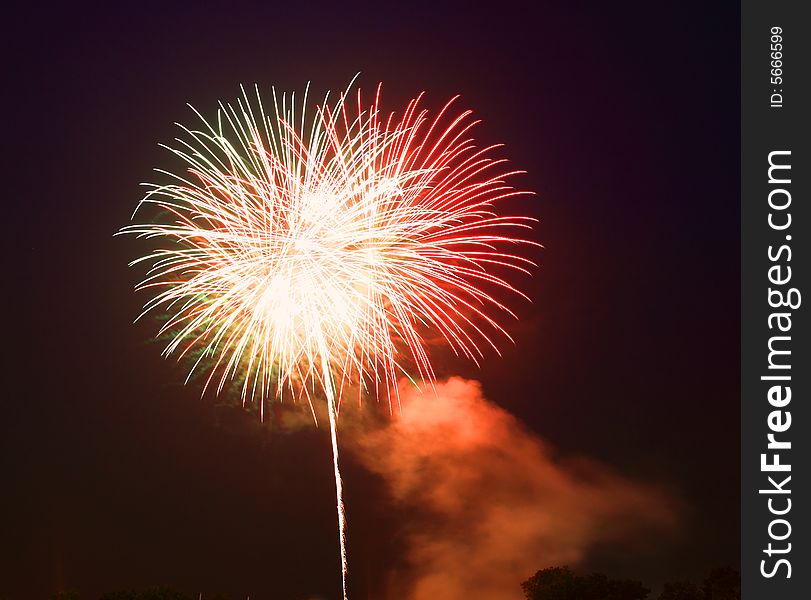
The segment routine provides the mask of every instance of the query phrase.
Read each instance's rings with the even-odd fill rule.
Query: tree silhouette
[[[524,593],[527,600],[645,600],[650,591],[637,581],[609,579],[606,575],[594,573],[586,576],[580,576],[572,572],[568,566],[562,567],[552,567],[539,571],[521,584]]]
[[[737,570],[727,567],[713,569],[703,583],[702,589],[705,600],[740,600],[741,596],[741,585],[740,574]]]
[[[529,600],[569,600],[575,592],[577,576],[567,567],[551,567],[539,571],[521,584],[525,597]]]
[[[704,592],[697,586],[694,583],[688,582],[665,583],[663,592],[659,595],[658,600],[705,600]]]

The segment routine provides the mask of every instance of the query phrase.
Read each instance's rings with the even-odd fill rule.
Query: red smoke
[[[404,532],[409,545],[409,568],[393,573],[387,596],[393,600],[506,600],[522,598],[519,583],[538,569],[554,565],[577,565],[595,543],[630,540],[652,529],[668,529],[676,524],[672,502],[656,487],[632,481],[591,460],[559,461],[548,444],[524,428],[518,420],[483,397],[479,382],[453,378],[421,393],[410,386],[402,386],[402,415],[382,429],[357,433],[344,438],[357,452],[360,461],[385,479],[396,504],[420,515]]]

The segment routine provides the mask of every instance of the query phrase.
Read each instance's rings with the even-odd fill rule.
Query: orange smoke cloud
[[[402,415],[383,428],[346,437],[362,464],[385,479],[396,504],[420,516],[403,532],[409,545],[408,567],[392,574],[388,597],[396,600],[515,600],[522,597],[519,583],[541,567],[581,563],[594,543],[628,542],[654,530],[670,529],[676,524],[673,505],[664,492],[654,486],[634,482],[591,460],[556,461],[549,445],[523,427],[518,420],[483,397],[479,382],[454,378],[436,385],[436,393],[402,386]]]

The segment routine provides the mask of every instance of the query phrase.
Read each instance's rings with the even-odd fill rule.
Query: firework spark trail
[[[159,332],[171,338],[163,353],[193,360],[190,372],[208,372],[203,391],[213,385],[218,393],[240,375],[242,403],[258,400],[262,411],[266,399],[288,394],[308,401],[315,419],[316,387],[326,398],[334,463],[344,599],[346,595],[346,527],[338,458],[337,422],[341,401],[350,389],[387,399],[393,411],[398,401],[397,383],[401,376],[429,382],[435,379],[424,332],[439,334],[455,353],[479,363],[483,344],[498,350],[491,333],[510,338],[492,313],[514,314],[495,297],[498,290],[523,295],[499,274],[507,269],[526,273],[533,263],[512,250],[531,243],[510,231],[531,228],[532,218],[497,215],[494,203],[521,193],[504,182],[518,171],[505,171],[503,159],[491,158],[497,146],[477,147],[469,133],[476,124],[468,110],[453,116],[454,98],[431,119],[415,97],[399,117],[379,112],[379,86],[373,102],[365,108],[358,90],[356,108],[346,92],[330,104],[328,95],[308,122],[306,91],[300,110],[294,96],[272,94],[272,112],[266,113],[258,87],[253,101],[245,91],[235,104],[221,103],[213,124],[200,117],[199,128],[181,127],[185,135],[168,148],[185,166],[184,174],[160,171],[170,183],[152,184],[136,212],[149,204],[159,210],[153,221],[124,227],[121,232],[152,240],[157,247],[131,264],[144,263],[150,267],[139,289],[153,292],[142,314],[160,309],[170,316]]]
[[[333,460],[334,477],[336,488],[336,505],[338,518],[342,581],[342,591],[344,600],[347,600],[347,590],[346,579],[348,571],[348,566],[346,546],[346,520],[343,496],[343,488],[342,479],[339,467],[339,459],[337,435],[337,410],[334,389],[326,353],[322,353],[322,365],[325,382],[324,386],[328,409]]]

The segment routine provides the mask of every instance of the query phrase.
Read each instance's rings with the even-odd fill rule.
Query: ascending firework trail
[[[176,171],[158,170],[165,183],[151,185],[135,214],[153,207],[151,220],[121,230],[151,240],[148,253],[132,263],[146,263],[150,269],[138,288],[152,292],[143,313],[158,310],[167,316],[159,335],[169,338],[164,354],[190,358],[191,370],[206,374],[205,390],[213,383],[218,394],[230,380],[240,380],[243,403],[281,397],[284,392],[307,400],[315,418],[316,389],[326,398],[334,462],[344,599],[347,569],[341,475],[338,468],[337,418],[343,395],[383,395],[392,407],[397,403],[397,380],[403,376],[432,382],[434,375],[424,334],[442,337],[456,353],[478,362],[483,344],[495,347],[492,334],[508,337],[494,316],[512,312],[496,298],[499,290],[522,295],[503,278],[510,270],[526,272],[532,263],[515,252],[533,243],[515,234],[532,226],[530,217],[497,215],[494,208],[499,200],[521,194],[504,181],[518,171],[506,171],[504,160],[491,157],[497,146],[477,148],[469,134],[475,122],[468,111],[453,113],[453,99],[430,118],[416,97],[398,117],[379,112],[379,86],[372,103],[365,109],[359,90],[351,101],[347,91],[330,104],[329,95],[308,117],[306,92],[299,108],[293,96],[271,94],[272,109],[266,112],[258,88],[253,98],[244,91],[235,104],[221,103],[213,122],[202,118],[169,148],[184,167]]]

